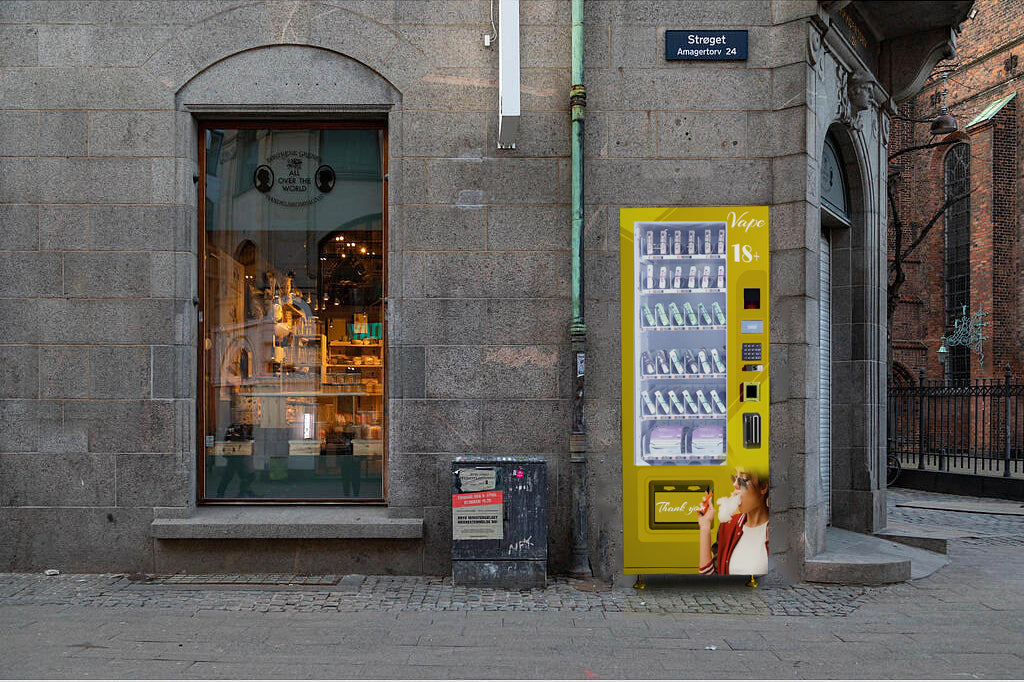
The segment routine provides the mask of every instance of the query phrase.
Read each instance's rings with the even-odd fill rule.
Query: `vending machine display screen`
[[[727,280],[726,226],[725,222],[683,222],[652,224],[639,228],[635,243],[636,280],[634,341],[636,370],[639,379],[635,410],[637,443],[634,451],[637,465],[674,465],[723,464],[726,458],[727,374]]]

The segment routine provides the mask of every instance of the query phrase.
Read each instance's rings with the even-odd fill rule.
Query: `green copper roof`
[[[1006,96],[989,104],[984,110],[967,125],[968,128],[986,121],[990,119],[994,116],[1008,103],[1016,96],[1016,91]]]

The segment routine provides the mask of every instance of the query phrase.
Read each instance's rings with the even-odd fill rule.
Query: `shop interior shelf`
[[[682,254],[676,255],[670,254],[664,255],[660,254],[648,255],[640,255],[640,261],[676,260],[726,260],[726,254],[716,254]]]
[[[642,421],[669,421],[692,420],[713,420],[718,421],[727,419],[725,414],[691,414],[677,415],[642,415]]]
[[[649,380],[672,379],[727,379],[727,373],[694,374],[690,373],[683,374],[646,374],[642,375],[642,379]]]
[[[722,288],[695,288],[693,289],[641,289],[640,292],[643,295],[666,294],[705,294],[726,293],[728,289]]]

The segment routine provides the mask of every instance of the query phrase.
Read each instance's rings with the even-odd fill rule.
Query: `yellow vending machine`
[[[696,208],[633,208],[620,210],[621,286],[624,570],[626,574],[725,573],[756,575],[767,573],[769,374],[769,216],[767,207],[704,207]]]

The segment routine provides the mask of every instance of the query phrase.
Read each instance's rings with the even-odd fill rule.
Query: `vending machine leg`
[[[746,585],[749,587],[754,587],[755,589],[759,585],[755,578],[755,576],[751,575],[749,581]]]
[[[638,574],[636,581],[633,588],[638,590],[642,590],[646,588],[646,584],[642,581],[642,575]]]

